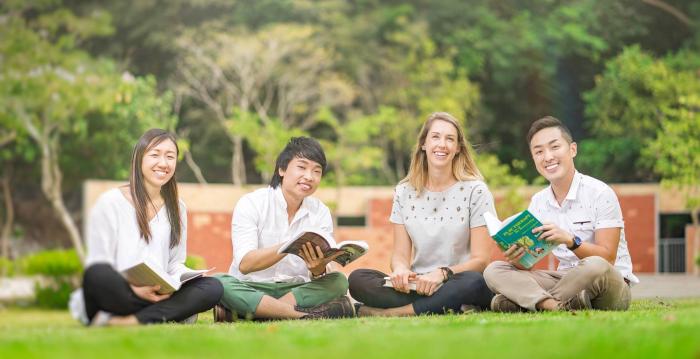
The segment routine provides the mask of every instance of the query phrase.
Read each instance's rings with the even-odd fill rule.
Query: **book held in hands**
[[[169,294],[175,292],[186,282],[196,278],[201,277],[206,273],[214,269],[191,270],[181,274],[180,278],[175,278],[170,275],[157,264],[147,259],[126,269],[121,272],[125,279],[131,284],[137,286],[149,286],[160,285],[159,294]]]
[[[393,284],[390,277],[384,277],[385,282],[382,287],[394,288]],[[412,280],[410,280],[408,284],[408,287],[410,291],[416,291],[417,287],[417,282]],[[436,289],[436,290],[440,288],[441,287],[443,283],[439,283]]]
[[[323,253],[324,257],[331,257],[337,253],[341,253],[333,260],[343,266],[344,266],[360,257],[368,251],[369,247],[367,243],[363,241],[346,241],[336,244],[330,233],[317,228],[303,230],[295,235],[278,250],[278,254],[285,253],[297,255],[301,252],[303,253],[303,247],[307,242],[311,242],[314,249],[317,245]]]
[[[523,248],[525,252],[519,261],[520,264],[526,268],[530,268],[550,253],[556,245],[554,243],[539,239],[541,233],[532,233],[533,229],[543,225],[530,211],[526,210],[510,217],[502,222],[492,214],[487,212],[484,215],[490,236],[495,240],[502,251],[505,251],[513,245]]]

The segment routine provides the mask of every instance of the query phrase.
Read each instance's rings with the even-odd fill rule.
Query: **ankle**
[[[537,303],[536,308],[537,309],[541,311],[555,311],[560,310],[560,305],[561,307],[560,301],[557,300],[553,298],[547,298]]]
[[[130,315],[126,316],[114,316],[109,319],[108,324],[108,325],[113,326],[131,326],[140,324],[137,318],[133,315]]]

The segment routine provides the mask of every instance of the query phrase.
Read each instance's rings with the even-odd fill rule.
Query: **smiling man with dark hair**
[[[594,178],[579,173],[574,167],[574,158],[577,154],[577,145],[573,141],[570,131],[556,118],[548,116],[535,121],[531,126],[527,138],[536,169],[551,185],[535,194],[528,209],[545,224],[534,229],[533,233],[541,233],[541,238],[559,245],[552,251],[559,261],[558,271],[528,270],[517,264],[524,253],[522,248],[513,246],[505,252],[508,261],[497,261],[489,265],[484,273],[487,284],[496,295],[491,301],[491,309],[500,312],[510,312],[544,310],[578,310],[585,309],[626,310],[629,306],[631,294],[629,284],[639,282],[632,272],[632,264],[624,234],[624,225],[621,209],[616,195],[608,185]]]
[[[278,253],[278,249],[293,235],[306,227],[319,228],[330,234],[333,230],[333,222],[329,209],[319,200],[311,196],[317,189],[326,166],[325,155],[318,141],[307,137],[292,138],[276,160],[275,172],[269,187],[257,190],[242,197],[234,209],[232,225],[233,260],[228,274],[216,277],[224,284],[224,294],[220,303],[214,310],[214,321],[231,321],[238,317],[248,317],[274,319],[290,319],[301,318],[310,319],[354,316],[354,309],[346,295],[348,285],[346,277],[341,272],[331,272],[329,263],[332,258],[325,258],[319,247],[308,249],[301,257]]]

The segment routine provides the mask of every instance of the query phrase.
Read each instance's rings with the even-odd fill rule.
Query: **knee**
[[[371,273],[373,270],[361,269],[357,269],[350,273],[349,278],[348,276],[349,288],[350,293],[354,298],[357,294],[362,295],[367,287],[367,275]]]
[[[111,265],[107,263],[96,263],[86,268],[83,275],[83,287],[93,288],[100,285],[111,282],[107,279],[113,270],[114,271]]]
[[[219,302],[223,294],[224,289],[222,283],[218,279],[211,277],[205,277],[201,278],[198,284],[202,290],[206,302],[211,304],[212,306]]]
[[[483,277],[486,283],[490,286],[497,282],[500,272],[504,269],[513,268],[512,265],[504,261],[494,261],[485,268],[483,275]]]
[[[490,292],[484,277],[485,276],[478,272],[467,271],[469,272],[463,272],[459,274],[460,278],[459,279],[462,289],[465,294],[471,294],[485,292]]]
[[[329,279],[328,280],[328,289],[333,293],[338,295],[336,296],[341,296],[346,294],[348,290],[349,286],[349,281],[343,273],[337,272],[333,272],[326,275]]]
[[[608,261],[603,258],[599,256],[590,256],[592,257],[587,257],[582,260],[579,266],[586,274],[592,280],[607,275],[613,267]]]

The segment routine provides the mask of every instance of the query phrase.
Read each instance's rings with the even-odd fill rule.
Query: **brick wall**
[[[657,223],[658,219],[656,207],[656,198],[655,194],[640,195],[618,195],[625,223],[625,235],[633,264],[633,271],[636,273],[652,273],[656,271],[656,239]]]
[[[691,225],[687,225],[685,229],[686,249],[686,273],[695,273],[696,270],[695,265],[695,258],[697,251],[694,245],[694,240],[695,228]]]
[[[347,274],[357,268],[371,268],[388,272],[393,244],[392,224],[388,221],[392,204],[392,198],[373,198],[367,202],[366,227],[347,227],[341,226],[335,229],[335,236],[338,241],[359,239],[367,241],[371,249],[365,256],[345,268],[338,269]],[[619,195],[625,223],[625,230],[629,248],[633,261],[634,271],[639,273],[656,271],[655,248],[656,222],[655,194],[648,195]],[[209,267],[215,266],[219,272],[227,272],[232,259],[232,250],[230,235],[231,214],[218,212],[202,212],[190,211],[188,217],[188,253],[199,255],[205,258]],[[551,255],[535,265],[536,269],[556,269],[557,260]],[[503,255],[494,244],[492,255],[493,260],[503,259]]]

